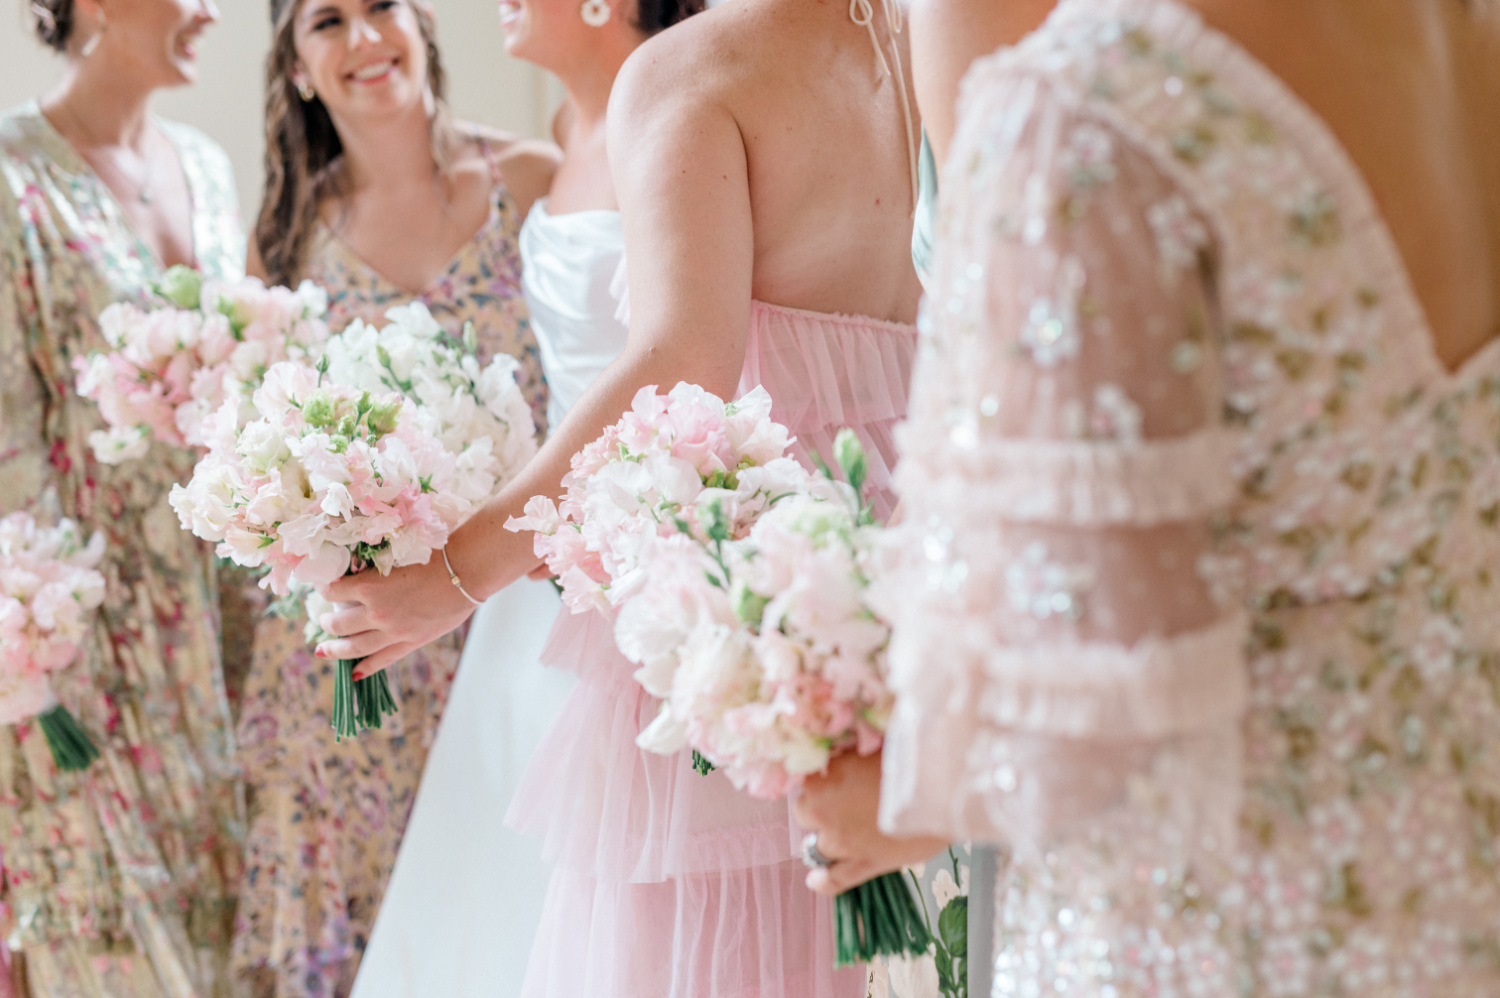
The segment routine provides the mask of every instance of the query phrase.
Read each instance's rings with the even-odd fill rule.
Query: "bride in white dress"
[[[475,613],[454,684],[397,861],[354,986],[351,998],[512,998],[519,993],[550,876],[538,841],[503,827],[502,820],[518,780],[575,680],[571,674],[539,664],[547,637],[561,605],[551,581],[523,579],[490,598]],[[538,200],[520,232],[523,286],[550,391],[549,425],[558,426],[571,406],[621,350],[627,337],[619,301],[625,243],[604,147],[604,120],[611,85],[621,63],[645,38],[703,7],[701,0],[588,0],[580,6],[500,0],[507,52],[557,73],[568,96],[554,123],[554,137],[565,153],[548,197]]]

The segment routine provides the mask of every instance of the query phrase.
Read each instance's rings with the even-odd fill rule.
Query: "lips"
[[[498,4],[499,18],[502,29],[508,29],[521,20],[522,14],[521,4],[515,0],[501,0]]]

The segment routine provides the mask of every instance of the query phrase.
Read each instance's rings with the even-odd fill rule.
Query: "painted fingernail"
[[[360,671],[356,670],[357,671],[352,672],[352,678],[357,681],[365,679],[367,675]]]
[[[328,657],[327,653],[321,645],[315,648],[314,653],[316,657],[323,658]]]

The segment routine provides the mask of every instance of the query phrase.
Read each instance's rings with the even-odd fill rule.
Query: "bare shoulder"
[[[473,153],[494,166],[523,218],[537,198],[547,194],[562,157],[561,150],[549,141],[525,138],[491,127],[462,121],[455,127],[472,145]]]
[[[729,106],[738,88],[757,71],[767,40],[769,21],[764,0],[735,0],[694,16],[648,39],[626,60],[616,80],[610,99],[610,118],[666,118],[688,107]]]

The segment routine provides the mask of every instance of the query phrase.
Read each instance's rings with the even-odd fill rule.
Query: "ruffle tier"
[[[581,996],[592,998],[862,998],[865,980],[863,967],[834,971],[834,926],[831,900],[808,892],[802,882],[805,872],[797,860],[774,865],[685,876],[650,884],[602,881],[560,869],[555,875],[522,991],[522,998]]]

